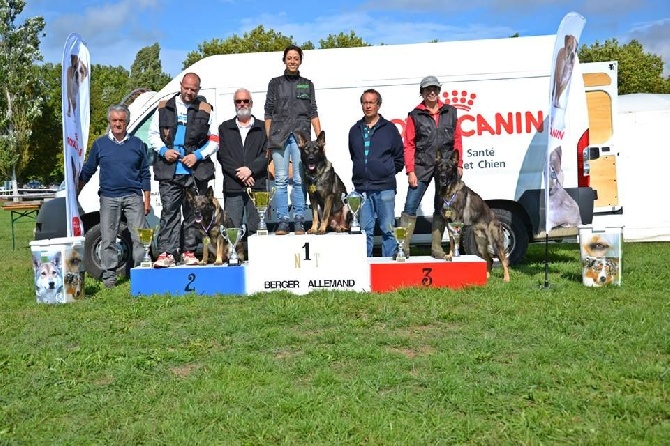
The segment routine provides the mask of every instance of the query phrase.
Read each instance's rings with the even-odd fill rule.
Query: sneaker
[[[182,255],[182,262],[184,265],[191,266],[198,265],[199,263],[193,252],[189,251],[185,251]]]
[[[294,231],[296,235],[301,235],[305,234],[304,223],[304,221],[302,220],[296,220],[294,223]]]
[[[287,221],[281,221],[278,226],[274,233],[276,234],[274,235],[285,235],[289,233],[289,225]]]
[[[156,268],[162,268],[175,266],[175,262],[174,258],[172,254],[168,254],[164,252],[159,255],[159,256],[153,265]]]

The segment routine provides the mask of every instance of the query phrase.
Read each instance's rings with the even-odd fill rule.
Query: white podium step
[[[259,292],[285,290],[297,294],[306,294],[313,290],[330,289],[360,291],[370,291],[370,267],[367,261],[366,239],[365,234],[336,233],[296,235],[292,233],[285,235],[252,235],[247,240],[249,261],[246,271],[247,294]]]

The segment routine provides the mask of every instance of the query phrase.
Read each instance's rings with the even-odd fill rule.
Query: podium
[[[306,294],[311,291],[325,289],[359,291],[370,291],[370,277],[366,254],[366,239],[365,234],[336,233],[296,235],[292,233],[285,235],[272,234],[263,236],[253,235],[247,239],[249,258],[247,269],[247,294],[262,292],[284,290],[297,294]]]
[[[220,294],[231,294],[242,295],[246,293],[245,278],[247,264],[239,266],[216,266],[212,265],[198,266],[189,266],[183,265],[167,268],[132,268],[130,272],[130,288],[132,296],[159,294],[184,295],[189,294],[209,295]]]
[[[436,287],[459,288],[476,285],[485,285],[487,280],[487,266],[485,261],[477,256],[471,255],[462,255],[449,261],[435,259],[429,256],[412,256],[404,262],[397,262],[389,258],[369,258],[371,291],[376,292],[384,292],[391,291],[404,287]]]
[[[130,273],[131,291],[132,296],[160,294],[182,295],[191,293],[201,295],[227,294],[240,295],[283,290],[301,295],[317,290],[339,290],[363,292],[385,292],[404,287],[441,287],[456,288],[487,284],[486,262],[475,255],[462,255],[449,262],[426,256],[412,256],[404,262],[398,262],[390,258],[366,257],[366,234],[327,233],[323,234],[252,235],[247,239],[248,261],[240,266],[184,266],[165,268],[133,268]]]

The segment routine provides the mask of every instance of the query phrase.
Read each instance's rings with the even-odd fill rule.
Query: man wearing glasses
[[[423,78],[420,84],[420,94],[422,101],[409,114],[406,120],[404,139],[404,157],[406,170],[408,178],[408,189],[404,209],[401,215],[400,226],[407,227],[407,235],[403,247],[408,258],[410,253],[410,243],[415,227],[417,210],[433,176],[437,151],[441,150],[444,157],[448,151],[456,150],[460,153],[458,171],[462,176],[462,144],[461,131],[457,124],[457,112],[454,106],[443,103],[439,97],[441,89],[441,85],[436,77],[431,75]],[[441,243],[442,236],[438,228],[442,214],[442,204],[436,193],[434,199],[433,231],[433,242]],[[445,229],[443,223],[440,228]]]
[[[240,227],[246,210],[248,229],[247,234],[255,233],[258,227],[259,219],[258,213],[246,192],[247,187],[253,190],[266,190],[267,171],[268,161],[266,157],[267,143],[267,137],[264,128],[264,121],[254,117],[251,111],[253,104],[250,92],[243,88],[239,88],[233,96],[236,117],[222,122],[219,128],[219,148],[217,156],[224,175],[223,193],[225,210],[232,220],[235,227]]]

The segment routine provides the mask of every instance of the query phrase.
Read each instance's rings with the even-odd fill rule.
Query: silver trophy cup
[[[453,237],[454,241],[454,245],[453,257],[460,257],[460,251],[459,251],[461,231],[465,223],[459,222],[447,222],[448,229]]]
[[[244,227],[240,228],[227,228],[222,225],[220,228],[220,231],[222,235],[228,243],[228,266],[237,266],[241,264],[241,262],[237,254],[236,246],[242,239],[245,233]]]
[[[350,227],[349,233],[354,234],[361,233],[361,229],[358,217],[359,212],[362,206],[367,198],[365,193],[361,194],[355,191],[353,191],[348,194],[342,193],[341,196],[342,200],[352,214],[352,223]]]
[[[266,213],[271,201],[276,191],[275,186],[269,191],[252,191],[251,188],[247,188],[247,193],[257,210],[259,217],[259,224],[256,233],[258,235],[268,235],[268,229],[265,220]]]

